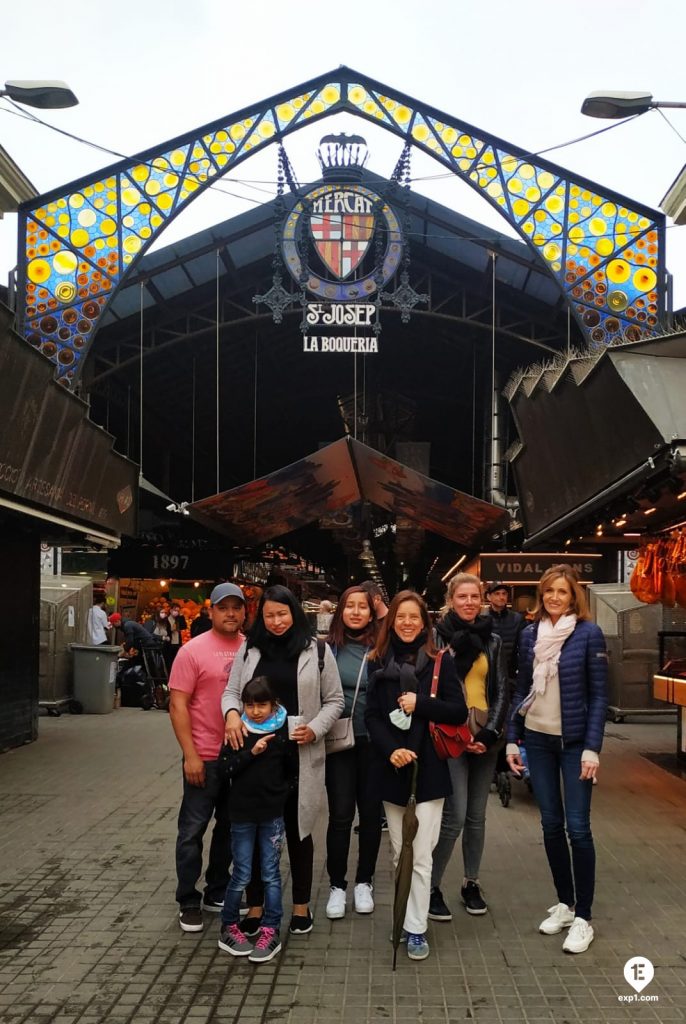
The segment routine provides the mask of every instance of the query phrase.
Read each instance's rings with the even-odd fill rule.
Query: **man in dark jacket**
[[[488,613],[493,623],[493,631],[502,638],[503,654],[508,676],[512,685],[516,676],[519,636],[526,623],[523,615],[507,607],[510,595],[507,585],[499,581],[494,581],[487,585],[485,592],[489,606]]]

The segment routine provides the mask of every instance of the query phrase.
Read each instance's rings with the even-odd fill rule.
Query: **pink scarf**
[[[541,619],[534,649],[533,682],[532,690],[537,694],[544,694],[549,681],[557,678],[559,661],[563,644],[575,629],[577,621],[576,614],[561,615],[554,626],[550,618]]]

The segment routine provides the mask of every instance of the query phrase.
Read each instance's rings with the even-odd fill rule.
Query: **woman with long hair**
[[[439,887],[457,840],[462,834],[463,876],[461,895],[465,910],[472,915],[484,915],[488,909],[480,888],[479,873],[485,838],[486,806],[497,758],[497,743],[502,733],[508,706],[508,682],[502,651],[501,638],[494,632],[492,618],[481,615],[481,583],[477,576],[460,572],[450,579],[446,594],[446,611],[435,627],[439,646],[447,647],[464,691],[473,740],[461,758],[449,760],[452,793],[445,803],[439,840],[434,851],[430,919],[449,922],[452,916]]]
[[[361,586],[351,586],[342,594],[332,618],[327,640],[334,654],[341,679],[345,702],[344,715],[353,719],[354,747],[328,755],[326,761],[326,783],[329,811],[327,834],[327,869],[330,881],[330,893],[325,913],[330,920],[344,918],[346,910],[347,870],[352,827],[356,806],[359,817],[359,849],[352,904],[357,913],[370,913],[374,910],[373,880],[381,836],[381,799],[368,784],[370,749],[364,718],[367,690],[367,657],[376,640],[377,629],[373,601]]]
[[[422,598],[411,590],[403,590],[394,597],[382,625],[375,648],[370,653],[370,672],[365,719],[372,745],[368,784],[382,798],[387,819],[394,864],[398,863],[402,846],[402,820],[411,793],[413,766],[417,762],[416,809],[419,826],[413,842],[413,867],[411,885],[404,924],[409,959],[424,960],[430,952],[426,936],[433,850],[438,838],[444,801],[451,791],[448,763],[438,757],[430,735],[429,722],[461,724],[467,718],[467,709],[451,657],[441,657],[436,697],[430,696],[436,656],[428,610]]]
[[[246,683],[256,676],[265,676],[288,717],[297,719],[290,735],[298,747],[298,781],[284,808],[285,829],[292,877],[293,911],[289,929],[292,934],[304,934],[312,929],[312,916],[309,910],[313,870],[313,846],[312,835],[324,786],[325,764],[324,737],[343,710],[344,698],[334,656],[328,646],[323,645],[323,663],[320,670],[317,642],[311,635],[304,611],[291,591],[284,586],[274,585],[265,590],[260,600],[255,621],[248,633],[245,643],[236,655],[222,700],[222,708],[226,722],[226,740],[235,751],[243,746],[245,732],[241,717],[241,694]],[[242,927],[245,934],[254,935],[259,931],[263,902],[263,888],[259,878],[253,878],[245,893],[250,909]]]
[[[584,952],[594,939],[594,930],[590,923],[595,884],[595,849],[589,820],[593,781],[597,775],[607,709],[607,651],[601,628],[589,621],[585,594],[572,567],[558,564],[547,570],[538,582],[534,621],[521,634],[518,673],[513,712],[508,730],[507,759],[514,774],[522,772],[523,764],[518,743],[525,744],[533,791],[540,810],[544,844],[558,900],[538,927],[541,933],[553,935],[570,928],[562,947],[568,953]]]

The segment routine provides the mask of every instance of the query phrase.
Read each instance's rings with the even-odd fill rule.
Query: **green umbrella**
[[[413,842],[418,829],[418,822],[416,814],[416,792],[418,768],[418,763],[416,759],[412,765],[412,773],[409,799],[404,812],[402,824],[402,843],[395,874],[392,935],[393,951],[393,971],[396,967],[397,954],[403,927],[412,878],[413,868]]]

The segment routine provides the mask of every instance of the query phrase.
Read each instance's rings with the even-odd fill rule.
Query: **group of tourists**
[[[463,877],[460,892],[465,911],[476,916],[489,912],[479,878],[484,846],[487,798],[499,757],[515,775],[522,772],[524,744],[557,899],[538,928],[544,934],[567,932],[562,949],[572,954],[585,951],[593,939],[591,916],[595,871],[590,805],[605,722],[607,659],[603,634],[589,619],[584,591],[571,567],[559,564],[542,575],[530,623],[507,607],[508,588],[498,581],[486,587],[490,611],[482,615],[482,586],[478,577],[460,572],[449,580],[444,611],[434,626],[424,599],[414,591],[402,590],[387,604],[373,582],[349,587],[338,600],[326,640],[313,638],[305,613],[291,590],[277,584],[264,590],[253,626],[242,636],[246,608],[242,590],[232,583],[219,584],[211,593],[210,629],[180,648],[170,678],[172,724],[183,754],[183,792],[176,849],[180,929],[193,933],[203,929],[203,910],[221,914],[219,948],[257,963],[270,961],[281,949],[282,902],[280,856],[285,841],[290,861],[292,900],[289,934],[306,935],[314,926],[311,904],[314,850],[312,837],[324,791],[329,802],[326,853],[330,888],[325,914],[332,921],[347,914],[350,850],[356,814],[358,841],[351,905],[357,914],[372,914],[383,818],[387,823],[394,867],[401,857],[406,806],[414,798],[419,826],[412,842],[411,878],[401,937],[412,961],[429,957],[428,920],[448,921],[453,917],[440,888],[458,838],[462,840]],[[468,726],[463,754],[446,758],[433,738],[434,726]],[[215,818],[203,894],[195,888],[202,871],[203,837]]]

